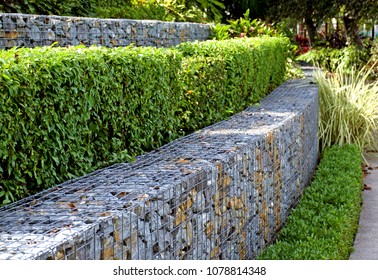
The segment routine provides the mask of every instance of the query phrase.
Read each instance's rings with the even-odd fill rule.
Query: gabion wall
[[[21,14],[0,14],[0,48],[11,48],[15,46],[24,47],[48,46],[56,42],[58,46],[73,46],[81,44],[86,46],[95,45],[99,45],[108,47],[127,46],[133,43],[137,46],[150,46],[167,47],[179,44],[186,41],[203,40],[207,40],[211,34],[210,25],[193,23],[180,23],[144,20],[110,19],[83,18],[52,16],[45,16]]]
[[[317,87],[305,79],[286,82],[261,102],[259,107],[251,107],[227,120],[201,130],[136,159],[134,163],[117,164],[54,187],[39,194],[9,205],[0,209],[0,259],[224,259],[254,259],[266,245],[272,241],[311,178],[317,163],[318,153],[317,122],[318,106]]]

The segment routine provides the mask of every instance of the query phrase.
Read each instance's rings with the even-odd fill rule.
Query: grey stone
[[[156,231],[162,229],[162,220],[160,216],[155,212],[151,212],[153,213],[149,213],[149,219],[151,230],[152,231]]]
[[[159,248],[159,252],[168,251],[170,251],[173,245],[173,238],[171,233],[163,230],[159,230],[157,233],[158,244]]]
[[[2,24],[5,31],[12,31],[16,30],[16,25],[14,21],[10,18],[6,17],[3,17],[3,24]]]
[[[23,18],[22,17],[18,17],[17,20],[17,28],[24,27],[26,27],[26,24]]]
[[[167,203],[163,201],[152,201],[150,205],[150,210],[153,211],[157,212],[160,217],[164,217],[170,215],[171,213],[170,205]]]
[[[91,28],[89,32],[89,38],[92,40],[99,38],[103,35],[102,34],[99,28]]]
[[[193,199],[193,211],[194,213],[203,212],[205,210],[206,204],[206,200],[204,195],[203,192],[198,192]]]
[[[87,41],[89,38],[89,30],[88,25],[84,24],[82,24],[78,26],[77,31],[77,39],[80,41]]]
[[[54,41],[56,38],[55,33],[50,29],[48,29],[45,36],[46,36],[46,39],[49,40]]]
[[[39,27],[38,27],[35,25],[34,25],[26,32],[28,33],[28,37],[32,40],[36,41],[40,41],[41,39],[41,33]]]

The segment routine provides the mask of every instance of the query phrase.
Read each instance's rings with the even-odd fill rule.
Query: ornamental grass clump
[[[375,146],[374,134],[377,130],[378,112],[378,80],[372,81],[368,79],[371,74],[372,68],[365,68],[358,71],[352,69],[349,74],[345,74],[340,67],[333,73],[318,72],[315,77],[319,88],[319,140],[321,149],[335,144],[339,145],[348,144],[356,144],[362,151],[367,148],[371,148]]]

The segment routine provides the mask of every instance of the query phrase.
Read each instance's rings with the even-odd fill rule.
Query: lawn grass
[[[361,192],[362,188],[361,152],[356,145],[346,145],[342,146],[334,146],[327,148],[323,151],[321,160],[316,171],[313,181],[305,191],[303,196],[288,218],[287,223],[279,233],[275,242],[263,251],[259,258],[265,260],[323,260],[327,259],[338,260],[348,259],[353,249],[354,238],[357,232],[362,200]]]

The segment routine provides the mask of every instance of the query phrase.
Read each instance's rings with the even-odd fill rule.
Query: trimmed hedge
[[[69,179],[116,162],[131,160],[135,156],[158,147],[173,139],[227,117],[233,112],[240,111],[266,94],[284,78],[287,40],[282,38],[263,39],[233,40],[228,43],[230,51],[220,42],[185,44],[185,48],[199,49],[212,45],[221,52],[210,57],[199,55],[189,56],[178,48],[165,49],[147,48],[114,48],[94,47],[15,49],[0,52],[1,75],[0,104],[0,202],[6,203],[37,192]],[[256,67],[269,70],[263,75],[255,71]],[[243,70],[237,68],[250,68],[254,70]],[[275,55],[277,59],[269,66]],[[281,77],[274,77],[278,71]]]
[[[284,81],[290,42],[287,38],[266,36],[252,39],[236,39],[220,41],[210,41],[181,44],[175,48],[182,52],[185,57],[180,79],[183,83],[184,95],[183,111],[181,117],[184,121],[184,126],[186,130],[192,131],[220,120],[242,110],[266,96],[265,95]]]
[[[325,149],[323,156],[314,177],[314,180],[306,190],[303,196],[288,218],[287,223],[279,233],[276,242],[265,249],[259,257],[259,259],[293,260],[348,259],[353,249],[354,236],[357,232],[362,200],[361,194],[362,186],[361,153],[356,145],[347,145],[342,147],[336,146]]]
[[[111,49],[94,47],[92,48],[51,48],[17,49],[1,52],[1,59],[2,72],[0,77],[1,89],[0,112],[2,123],[0,130],[1,185],[12,192],[17,198],[43,189],[73,177],[83,175],[89,171],[112,162],[130,160],[132,156],[160,146],[165,141],[177,136],[179,121],[175,116],[175,108],[180,90],[176,76],[181,66],[181,55],[176,50],[145,48],[125,48]]]

